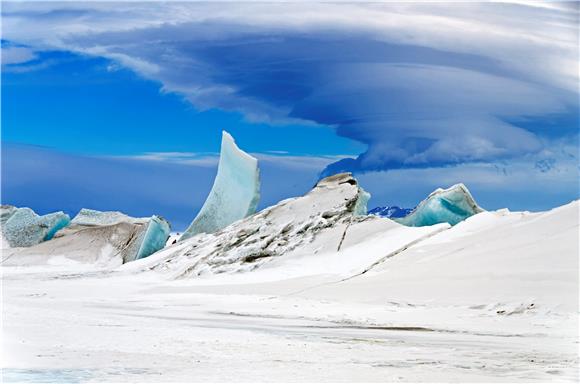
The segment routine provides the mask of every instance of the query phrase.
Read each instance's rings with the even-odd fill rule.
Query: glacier
[[[164,248],[170,233],[170,224],[162,217],[154,215],[148,222],[147,227],[143,234],[140,246],[135,259],[139,259],[147,257],[161,249]]]
[[[260,197],[260,175],[258,165],[258,160],[238,148],[232,136],[224,130],[222,136],[220,157],[217,174],[212,188],[201,210],[181,237],[180,241],[201,233],[213,233],[234,222],[254,214]]]
[[[1,216],[2,238],[12,247],[29,247],[51,239],[57,231],[67,226],[70,222],[70,217],[62,211],[40,216],[28,207],[18,208],[11,206],[3,206],[1,212]]]
[[[455,225],[471,216],[484,211],[476,202],[467,188],[464,184],[460,183],[452,186],[446,189],[439,188],[433,192],[424,200],[409,214],[402,218],[391,218],[395,221],[403,225],[416,227],[427,226],[442,223],[448,223],[451,225]]]

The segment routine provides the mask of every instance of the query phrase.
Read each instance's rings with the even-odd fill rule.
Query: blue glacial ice
[[[433,192],[424,200],[408,215],[402,218],[392,218],[403,225],[416,227],[427,226],[446,222],[451,225],[455,225],[473,215],[484,211],[477,204],[467,188],[462,184],[457,184],[447,189],[438,189]]]
[[[153,215],[148,222],[147,228],[144,233],[142,241],[136,256],[136,259],[144,258],[156,252],[164,247],[170,234],[170,225],[166,220],[161,217]]]
[[[186,239],[200,233],[213,233],[237,221],[255,213],[260,195],[260,177],[257,159],[244,152],[237,147],[233,138],[229,133],[223,131],[222,135],[221,150],[217,174],[212,188],[201,210],[179,240]]]
[[[11,247],[29,247],[51,239],[57,231],[67,226],[70,222],[70,217],[62,212],[56,212],[41,216],[37,215],[31,208],[3,208],[1,213],[2,235]]]

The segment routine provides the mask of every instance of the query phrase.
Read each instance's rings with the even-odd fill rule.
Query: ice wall
[[[457,184],[447,189],[438,189],[433,192],[424,200],[408,215],[402,218],[392,218],[403,225],[416,227],[425,226],[448,222],[450,225],[454,225],[473,215],[484,211],[475,201],[467,188],[462,184]]]
[[[244,152],[237,147],[234,140],[230,134],[224,131],[222,135],[221,150],[217,174],[212,188],[202,208],[199,213],[179,240],[186,239],[200,233],[213,233],[237,221],[255,213],[259,199],[260,179],[257,159]]]
[[[62,212],[57,212],[41,216],[37,215],[31,208],[17,208],[11,207],[14,209],[2,209],[2,237],[12,247],[29,247],[51,239],[57,231],[67,226],[70,222],[70,217]]]

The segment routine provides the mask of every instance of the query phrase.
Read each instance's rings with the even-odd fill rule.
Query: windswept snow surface
[[[220,157],[217,174],[212,188],[201,210],[182,236],[181,241],[200,233],[213,233],[236,221],[244,218],[256,212],[256,208],[258,204],[260,195],[260,177],[257,159],[246,153],[237,147],[233,138],[229,133],[222,131],[222,137]]]
[[[452,227],[447,224],[407,228],[388,219],[357,217],[343,205],[333,206],[342,197],[353,208],[359,193],[358,186],[336,180],[300,198],[288,200],[270,208],[267,234],[283,227],[282,217],[299,224],[320,222],[321,212],[336,212],[337,220],[309,234],[294,233],[287,239],[300,242],[286,251],[250,261],[251,269],[231,252],[228,256],[200,256],[196,243],[223,251],[242,231],[241,222],[256,230],[255,215],[224,229],[222,234],[196,236],[144,259],[113,269],[97,271],[87,265],[3,266],[3,378],[5,382],[126,382],[257,381],[408,382],[578,382],[578,201],[545,213],[497,211],[479,213]],[[316,206],[320,209],[312,218],[306,211]]]
[[[433,192],[424,200],[409,214],[402,218],[394,218],[394,220],[404,225],[417,227],[433,225],[439,223],[448,223],[453,226],[471,216],[484,211],[481,207],[478,206],[468,189],[462,183],[453,186],[447,189],[438,189]]]

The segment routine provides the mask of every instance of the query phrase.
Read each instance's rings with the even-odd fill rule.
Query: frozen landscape
[[[83,210],[66,225],[47,237],[46,218],[27,211],[28,221],[11,220],[17,208],[2,207],[2,269],[3,300],[2,375],[4,382],[124,382],[261,381],[334,382],[367,381],[535,382],[578,381],[578,269],[579,201],[545,212],[484,211],[462,184],[435,191],[404,217],[393,220],[367,214],[368,195],[351,174],[343,173],[324,178],[306,195],[289,199],[255,213],[259,191],[259,172],[256,160],[239,149],[229,134],[224,133],[220,165],[213,189],[186,236],[169,236],[170,226],[162,217],[133,218],[121,213]],[[15,248],[32,233],[35,245]]]

